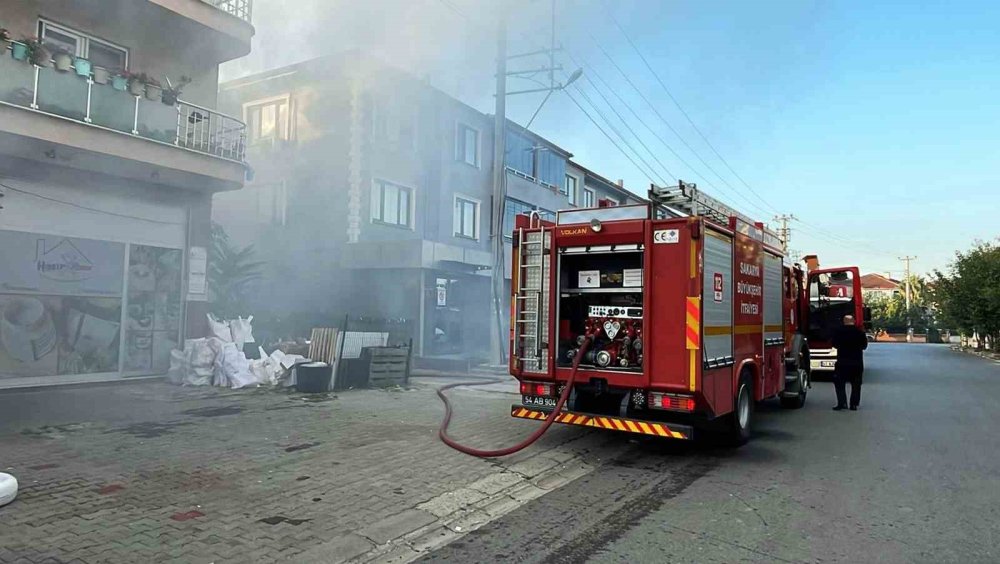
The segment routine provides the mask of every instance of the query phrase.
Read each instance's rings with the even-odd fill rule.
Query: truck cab
[[[849,315],[854,316],[856,326],[863,331],[870,331],[871,321],[870,309],[864,306],[862,296],[859,269],[852,266],[812,270],[808,276],[809,316],[806,334],[809,340],[811,353],[810,366],[812,371],[832,372],[836,364],[837,353],[831,342],[833,330],[842,325],[844,316]]]

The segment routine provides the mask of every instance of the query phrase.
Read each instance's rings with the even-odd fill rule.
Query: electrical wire
[[[91,207],[42,195],[29,191],[17,188],[1,182],[0,186],[14,192],[34,197],[40,199],[96,213],[117,217],[142,221],[156,224],[169,225],[184,225],[184,222],[172,222],[125,214],[118,213]]]
[[[574,104],[603,135],[636,167],[636,169],[643,173],[651,183],[655,183],[655,181],[650,174],[643,169],[623,148],[610,136],[582,106],[568,90],[564,92],[567,96]]]
[[[765,215],[770,215],[771,212],[752,201],[739,190],[734,187],[711,166],[687,141],[680,133],[662,114],[656,106],[639,88],[593,34],[588,34],[595,45],[630,86],[642,99],[653,112],[695,157],[728,188],[730,197],[739,197],[748,205],[756,209]],[[668,146],[670,150],[690,169],[710,186],[718,190],[723,191],[721,187],[711,182],[694,167]]]
[[[584,78],[598,94],[624,125],[629,132],[635,137],[640,144],[659,166],[667,173],[667,177],[677,180],[677,175],[670,170],[645,143],[642,138],[628,123],[625,119],[618,111],[593,80],[589,76],[588,74],[584,73]]]
[[[694,122],[686,111],[674,96],[659,75],[653,68],[634,42],[615,17],[612,11],[605,5],[605,9],[615,26],[623,36],[664,91],[694,130],[716,156],[739,181],[761,202],[776,213],[781,212],[766,200],[739,175],[702,132]]]
[[[633,156],[628,153],[594,118],[571,94],[567,89],[562,90],[588,119],[615,147],[621,153],[652,183],[656,183],[652,176],[660,177],[650,165],[651,172],[638,164]],[[473,18],[458,8],[449,0],[437,0],[449,8],[452,12],[466,20],[471,24],[486,32],[490,31],[489,27]],[[524,35],[517,34],[530,45],[535,46],[535,39]],[[635,156],[643,160],[640,154],[635,149],[630,147]],[[600,114],[599,110],[594,105],[594,112]],[[517,78],[531,78],[522,76]],[[580,95],[586,97],[585,92]],[[614,132],[620,136],[619,131]],[[662,176],[659,181],[663,183]],[[547,48],[542,45],[542,49]],[[603,119],[607,119],[601,114]]]
[[[661,185],[666,184],[665,179],[660,175],[656,171],[642,155],[640,152],[635,149],[625,136],[611,121],[583,89],[578,85],[573,85],[576,90],[604,122],[635,155],[651,173]]]

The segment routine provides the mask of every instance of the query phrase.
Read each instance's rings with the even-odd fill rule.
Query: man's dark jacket
[[[832,346],[837,349],[837,364],[839,368],[863,368],[863,351],[867,349],[868,343],[867,337],[863,331],[855,326],[851,325],[842,325],[835,329],[832,336]]]

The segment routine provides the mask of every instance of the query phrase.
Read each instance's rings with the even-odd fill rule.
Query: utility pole
[[[906,255],[908,256],[898,258],[905,263],[905,276],[904,280],[905,288],[905,299],[907,318],[907,342],[912,342],[912,321],[910,316],[911,296],[910,262],[918,257]]]
[[[905,297],[907,310],[908,312],[911,304],[910,274],[910,261],[915,260],[917,256],[906,256],[898,258],[905,263],[905,276],[904,280],[905,286]]]
[[[501,365],[506,358],[503,335],[503,312],[504,252],[503,227],[505,196],[505,158],[506,114],[507,44],[506,11],[502,1],[498,7],[496,74],[496,84],[494,122],[493,180],[492,201],[492,237],[493,266],[491,274],[492,310],[494,321],[491,325],[491,358]]]
[[[774,221],[780,222],[782,226],[779,230],[783,245],[783,250],[787,256],[788,255],[791,231],[789,226],[789,222],[797,219],[793,214],[783,214],[774,217]]]
[[[555,81],[555,71],[562,70],[562,66],[556,64],[555,53],[562,49],[556,45],[556,0],[551,0],[552,13],[551,22],[552,35],[550,48],[524,53],[508,55],[506,10],[505,1],[498,2],[496,81],[494,121],[493,183],[492,198],[492,239],[493,266],[491,274],[493,323],[491,323],[491,355],[494,363],[502,363],[506,360],[507,344],[503,328],[507,312],[505,300],[507,295],[504,286],[506,268],[504,258],[506,244],[503,235],[506,199],[506,96],[546,92],[545,96],[524,128],[526,132],[553,92],[563,90],[582,75],[582,69],[576,69],[563,84]],[[507,62],[514,59],[525,60],[546,54],[548,66],[508,71]],[[507,91],[507,77],[531,80],[542,87],[523,90]],[[548,87],[531,77],[544,72],[548,74],[549,82]]]

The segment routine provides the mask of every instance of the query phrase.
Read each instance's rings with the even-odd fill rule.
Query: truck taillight
[[[695,401],[693,397],[662,393],[652,392],[648,396],[648,404],[650,408],[684,411],[694,411],[695,407]]]
[[[530,395],[548,397],[554,395],[555,387],[551,384],[538,383],[530,382],[520,382],[520,393],[523,395]]]

